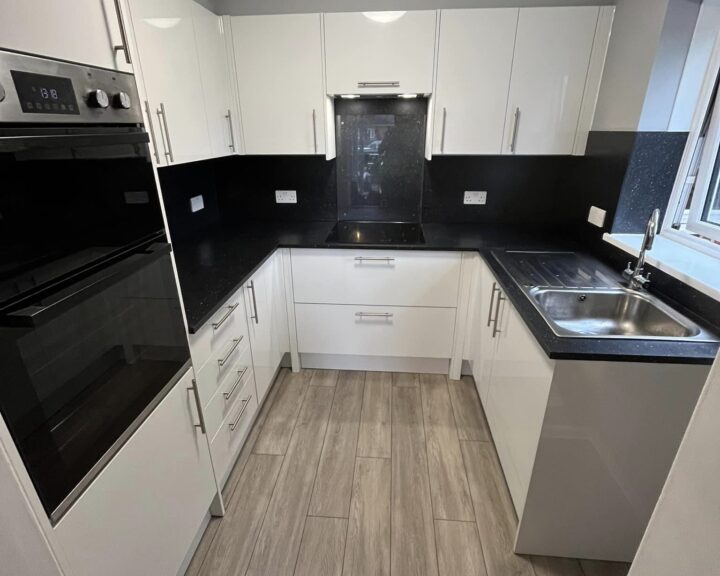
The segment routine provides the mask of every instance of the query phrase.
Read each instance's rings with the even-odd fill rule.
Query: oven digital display
[[[55,114],[80,114],[72,82],[69,78],[37,74],[20,71],[10,70],[23,112],[28,113]]]

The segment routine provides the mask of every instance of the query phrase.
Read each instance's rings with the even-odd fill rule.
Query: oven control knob
[[[107,92],[101,89],[97,89],[92,91],[88,94],[87,101],[89,106],[93,108],[99,108],[103,109],[109,107],[109,98]]]
[[[125,92],[122,91],[115,94],[113,98],[113,107],[120,109],[131,109],[131,100],[129,95]]]

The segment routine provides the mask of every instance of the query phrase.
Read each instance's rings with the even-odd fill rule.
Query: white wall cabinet
[[[503,152],[507,154],[572,154],[577,132],[600,7],[576,7],[520,8],[505,125]]]
[[[3,0],[0,21],[0,48],[9,49],[106,68],[132,72],[132,65],[127,62],[125,50],[115,50],[115,46],[124,46],[124,39],[119,17],[114,0],[74,0],[70,2],[59,2],[55,0]]]
[[[285,15],[232,17],[231,21],[237,79],[246,154],[325,154],[325,99],[323,86],[322,41],[320,14],[293,14]]]
[[[270,386],[285,353],[290,351],[287,308],[283,270],[282,252],[278,249],[255,273],[246,285],[245,294],[249,328],[258,404],[261,404]]]
[[[216,487],[211,464],[207,438],[196,425],[199,421],[192,390],[193,373],[191,369],[180,380],[55,527],[57,538],[76,576],[147,574],[176,574],[180,568],[216,493]]]
[[[147,118],[157,153],[157,162],[160,166],[203,159],[212,156],[193,22],[193,0],[156,0],[152,2],[141,0],[128,0],[143,82],[148,103],[149,114]]]
[[[192,13],[202,87],[212,156],[217,157],[233,154],[241,150],[239,119],[233,95],[234,86],[231,77],[235,72],[229,61],[226,32],[223,19],[196,2],[192,2]]]
[[[519,9],[515,8],[442,10],[440,14],[440,28],[436,86],[434,104],[433,154],[501,154],[503,135]]]
[[[387,12],[324,13],[325,51],[328,94],[388,94],[411,93],[430,94],[433,88],[434,55],[437,11],[430,10],[399,13]]]

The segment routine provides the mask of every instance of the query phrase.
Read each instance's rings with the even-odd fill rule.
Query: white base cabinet
[[[75,576],[123,576],[138,574],[174,575],[178,572],[203,521],[216,491],[207,438],[197,426],[198,416],[192,390],[192,371],[188,371],[173,388],[55,527],[55,533]]]

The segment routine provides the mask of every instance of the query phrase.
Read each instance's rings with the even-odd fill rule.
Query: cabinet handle
[[[235,141],[233,127],[231,111],[229,108],[225,117],[228,120],[230,136],[230,141],[229,148],[235,151]]]
[[[502,330],[498,328],[499,315],[501,302],[507,300],[499,289],[498,291],[498,297],[496,303],[495,317],[494,321],[492,338],[493,337],[494,339],[497,334],[502,332]]]
[[[232,354],[238,346],[242,340],[243,340],[244,336],[240,336],[240,338],[232,340],[233,344],[227,353],[223,358],[218,359],[218,365],[221,367],[225,365]]]
[[[445,107],[443,107],[442,121],[441,136],[441,153],[444,153],[445,149],[445,142],[446,124],[446,120],[447,112]]]
[[[357,312],[356,311],[355,316],[360,318],[367,317],[374,317],[391,318],[393,317],[393,313],[379,313],[361,312]]]
[[[238,376],[228,392],[222,393],[226,401],[232,397],[239,385],[248,369],[246,366],[243,370],[238,371]]]
[[[363,262],[384,262],[389,263],[395,261],[395,258],[389,257],[355,257],[355,261],[362,263]]]
[[[259,322],[257,307],[255,290],[254,285],[254,281],[250,281],[248,286],[251,291],[252,296],[253,310],[254,314],[250,318],[255,320],[255,323],[258,324]]]
[[[493,285],[491,295],[491,300],[488,313],[487,327],[491,326],[492,320],[492,310],[494,302],[496,290],[499,294],[500,291],[498,287],[496,282],[493,282]]]
[[[360,81],[356,84],[358,88],[370,88],[393,87],[400,87],[400,81]]]
[[[149,130],[152,143],[153,151],[156,160],[156,164],[159,165],[160,163],[160,158],[158,152],[157,143],[155,135],[154,128],[152,121],[151,112],[149,104],[147,100],[145,100],[144,103],[147,117]]]
[[[513,123],[511,137],[510,148],[510,152],[515,153],[518,130],[520,118],[520,108],[517,106],[513,115]]]
[[[230,306],[224,315],[216,322],[212,323],[213,330],[218,330],[223,324],[234,312],[239,306],[239,301]]]
[[[187,389],[192,390],[194,397],[198,413],[199,420],[199,424],[194,424],[195,427],[200,429],[203,434],[206,434],[206,427],[202,410],[200,397],[196,379],[192,380],[193,385]]]
[[[122,13],[120,0],[114,0],[114,4],[119,27],[121,39],[121,44],[113,46],[115,52],[123,51],[125,56],[125,60],[127,64],[132,64],[131,55],[130,56],[129,46],[126,29]]]
[[[165,156],[169,158],[170,162],[174,162],[174,158],[169,131],[164,103],[160,102],[160,108],[156,112],[160,122],[161,122],[161,128],[164,128],[165,139],[167,144],[167,149],[165,152]]]
[[[230,430],[233,431],[237,428],[237,426],[245,411],[251,399],[251,396],[249,396],[242,400],[242,407],[239,412],[234,421],[231,423],[229,425]]]
[[[312,112],[313,135],[314,149],[314,153],[317,154],[318,152],[317,128],[316,123],[316,109],[313,109]]]

